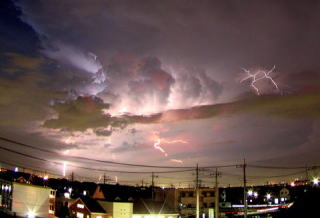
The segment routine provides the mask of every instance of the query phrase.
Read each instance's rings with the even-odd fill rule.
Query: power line
[[[269,169],[304,169],[307,167],[303,166],[274,166],[258,165],[252,165],[250,164],[246,166],[249,166],[247,167],[254,168]],[[320,166],[316,166],[318,165],[314,166],[312,167],[314,168],[320,168]]]
[[[124,173],[128,173],[137,174],[142,173],[140,174],[149,173],[153,173],[150,171],[127,171],[115,170],[103,169],[86,167],[73,165],[72,164],[68,164],[68,166],[81,169],[97,171],[102,172]],[[27,157],[31,159],[33,159],[38,160],[44,162],[49,162],[58,165],[63,165],[63,163],[55,161],[53,161],[41,158],[31,155],[16,151],[0,146],[0,149],[16,154]],[[194,169],[185,169],[184,170],[160,171],[155,172],[157,173],[175,173],[192,171]]]
[[[189,166],[181,167],[169,166],[149,165],[139,164],[135,164],[127,163],[112,161],[102,160],[89,158],[77,156],[70,155],[64,156],[60,154],[61,153],[55,151],[42,148],[24,143],[20,142],[0,136],[0,140],[4,141],[18,145],[29,148],[48,153],[51,153],[59,156],[63,156],[63,158],[70,158],[88,161],[103,163],[108,164],[121,165],[125,166],[138,167],[152,168],[167,169],[192,169],[195,167]],[[218,165],[216,166],[205,166],[200,168],[221,168],[234,167],[237,165]]]

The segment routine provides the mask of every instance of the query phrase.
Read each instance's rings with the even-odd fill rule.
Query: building
[[[138,192],[136,187],[127,186],[113,185],[105,184],[101,184],[96,187],[96,188],[93,194],[92,193],[92,198],[99,200],[102,200],[112,202],[132,202],[135,196],[140,196],[140,193]]]
[[[109,218],[150,218],[177,218],[178,216],[177,210],[172,207],[168,207],[167,203],[164,201],[151,199],[151,188],[145,187],[119,186],[121,185],[98,185],[92,196],[103,207],[107,214]]]
[[[77,199],[69,204],[69,209],[71,217],[82,218],[109,218],[105,209],[99,204],[97,200],[89,198],[77,198]]]
[[[12,182],[6,180],[0,179],[0,210],[6,212],[12,211],[11,210],[12,202],[11,198],[12,194]]]
[[[12,206],[11,211],[18,216],[25,217],[54,217],[55,209],[55,193],[56,191],[50,188],[46,187],[27,184],[12,182]]]
[[[24,217],[54,217],[55,209],[55,190],[47,187],[32,185],[25,183],[12,182],[5,180],[0,179],[0,203],[1,201],[0,209],[6,213],[10,213],[17,216]]]
[[[110,202],[98,200],[98,202],[104,209],[107,212],[108,218],[132,218],[133,212],[133,203],[131,202]]]
[[[182,216],[194,216],[196,209],[196,190],[193,188],[168,188],[163,190],[158,188],[156,191],[156,196],[155,200],[160,201],[166,201],[168,206],[171,206],[173,210],[178,210]],[[214,208],[215,206],[214,201],[215,203],[215,193],[214,188],[200,188],[199,191],[200,196],[199,200],[200,214],[204,214],[207,218],[209,213],[209,208]]]
[[[72,217],[81,218],[132,218],[133,212],[133,203],[131,202],[109,202],[101,200],[98,200],[86,197],[82,197],[78,198],[69,205],[70,214]]]

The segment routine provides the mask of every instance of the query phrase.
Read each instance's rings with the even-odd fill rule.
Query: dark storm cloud
[[[38,58],[26,56],[14,53],[8,53],[4,55],[0,54],[1,57],[7,59],[7,65],[2,67],[1,71],[2,77],[0,77],[0,91],[1,95],[0,102],[0,109],[1,121],[0,125],[5,126],[24,125],[29,122],[43,120],[49,115],[49,101],[52,99],[62,99],[65,97],[65,93],[57,91],[53,91],[42,85],[43,82],[47,81],[47,77],[40,72],[44,62]]]
[[[10,1],[6,0],[7,1],[1,1],[0,14],[0,52],[13,52],[26,54],[30,55],[32,54],[36,54],[38,49],[40,48],[40,42],[37,35],[34,30],[30,25],[27,25],[20,19],[21,11],[13,5],[15,4]]]
[[[75,100],[72,100],[67,102],[59,103],[53,105],[53,109],[57,112],[57,118],[49,119],[44,122],[44,126],[48,128],[60,129],[72,131],[77,130],[83,131],[89,128],[109,127],[120,128],[125,127],[126,123],[120,119],[114,118],[108,115],[104,115],[102,111],[103,109],[107,109],[110,105],[105,104],[99,99],[95,97],[79,97]],[[98,129],[97,131],[101,133]]]
[[[95,132],[97,136],[110,136],[112,134],[112,130],[106,129],[96,129]]]
[[[320,67],[316,57],[320,54],[316,43],[320,35],[318,28],[320,22],[319,7],[319,1],[308,1],[307,4],[301,1],[230,1],[148,1],[107,1],[95,0],[90,2],[84,0],[80,1],[52,1],[48,2],[38,1],[24,1],[19,3],[24,13],[23,19],[30,23],[39,33],[47,36],[52,39],[58,39],[66,43],[81,47],[87,50],[97,52],[98,56],[104,57],[112,53],[122,51],[129,51],[141,54],[150,54],[171,60],[179,60],[185,63],[193,63],[199,65],[214,66],[225,74],[232,74],[241,67],[256,65],[271,66],[275,64],[285,71],[290,70],[302,70],[307,67],[314,66]],[[59,20],[63,19],[63,25]]]

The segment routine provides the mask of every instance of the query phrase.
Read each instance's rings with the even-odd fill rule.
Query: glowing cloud
[[[155,141],[153,145],[153,147],[157,150],[158,150],[163,153],[167,158],[168,154],[165,150],[161,145],[162,144],[176,144],[178,143],[187,144],[188,142],[184,140],[180,139],[174,139],[170,140],[165,138],[161,138],[160,136],[160,132],[156,131],[153,132],[152,140]],[[170,161],[182,163],[180,162],[182,161],[178,160],[172,159]],[[166,128],[165,131],[167,131]]]

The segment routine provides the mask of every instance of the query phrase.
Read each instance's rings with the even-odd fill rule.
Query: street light
[[[27,217],[28,218],[35,218],[36,217],[36,213],[32,210],[30,210],[29,212],[28,210]]]
[[[313,178],[313,184],[315,185],[319,185],[319,178]]]
[[[269,193],[267,193],[266,198],[268,200],[272,199],[271,198],[271,194]]]

